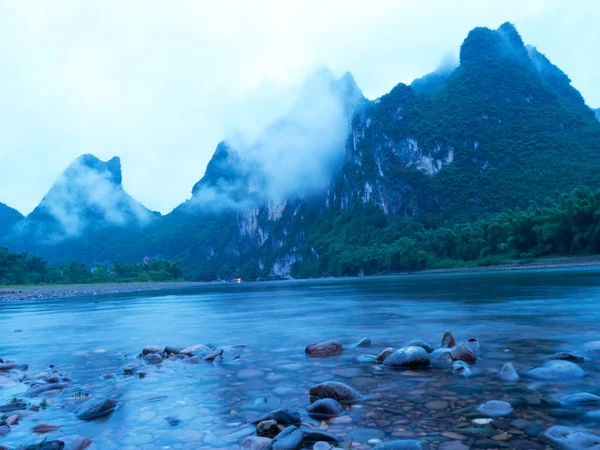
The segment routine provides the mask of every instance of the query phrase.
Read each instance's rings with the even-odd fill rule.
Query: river
[[[595,350],[600,344],[600,274],[599,267],[523,271],[453,272],[386,277],[211,285],[187,290],[15,302],[0,304],[0,358],[29,364],[28,377],[54,369],[72,378],[72,384],[58,395],[46,398],[47,408],[22,418],[0,442],[10,448],[71,435],[85,436],[93,441],[92,449],[186,449],[226,447],[240,441],[248,429],[248,421],[279,407],[300,409],[304,421],[365,449],[382,439],[418,439],[428,448],[452,448],[447,442],[460,441],[464,448],[484,448],[494,442],[500,448],[546,448],[536,436],[550,426],[559,424],[596,433],[600,431],[594,408],[568,410],[547,404],[546,399],[569,393],[584,392],[599,394],[600,368]],[[467,379],[454,376],[449,368],[435,368],[425,371],[395,371],[372,362],[358,362],[360,354],[377,354],[386,347],[398,348],[413,338],[422,338],[438,348],[445,330],[451,330],[459,342],[475,337],[482,343],[474,377]],[[124,376],[122,367],[141,361],[135,357],[145,345],[185,347],[199,342],[225,348],[222,363],[187,364],[179,360],[144,367],[145,377]],[[557,382],[540,382],[524,376],[515,383],[502,382],[496,375],[504,363],[511,362],[521,375],[531,366],[558,351],[582,352],[589,360],[581,365],[586,376]],[[315,384],[332,380],[348,383],[366,397],[363,402],[346,408],[342,419],[322,423],[305,415],[309,402],[308,389]],[[472,430],[471,416],[455,412],[490,400],[506,400],[515,407],[513,414],[482,427],[493,431],[479,433]],[[91,422],[77,420],[72,411],[87,398],[106,394],[119,402],[113,414]],[[342,355],[323,358],[308,358],[303,351],[309,343],[338,338],[346,347]],[[0,405],[22,395],[27,386],[23,383],[0,389]],[[60,429],[42,437],[30,431],[37,424],[60,425]],[[369,347],[353,348],[351,344],[366,336],[372,341]],[[43,397],[27,400],[38,405]]]

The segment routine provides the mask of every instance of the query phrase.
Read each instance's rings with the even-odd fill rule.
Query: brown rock
[[[60,429],[61,427],[56,425],[40,424],[32,428],[33,433],[41,434],[48,433]]]
[[[442,340],[441,347],[450,348],[454,347],[456,344],[454,337],[451,332],[447,330],[444,334]]]
[[[462,343],[455,346],[451,351],[451,355],[454,361],[462,361],[471,364],[476,362],[477,358],[474,352],[463,344]]]
[[[376,361],[381,364],[383,363],[383,362],[388,356],[396,351],[396,349],[389,347],[385,349],[377,356]]]
[[[325,356],[340,354],[343,350],[342,344],[336,340],[330,340],[322,342],[311,344],[306,347],[305,353],[310,356]]]

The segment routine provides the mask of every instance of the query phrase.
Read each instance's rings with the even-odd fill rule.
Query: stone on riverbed
[[[343,412],[343,408],[339,402],[331,398],[324,398],[317,401],[310,405],[306,408],[309,415],[313,418],[319,420],[326,420],[330,418],[335,417],[339,415]]]
[[[452,365],[452,371],[453,375],[464,378],[469,378],[473,376],[473,373],[470,368],[468,364],[463,361],[455,361]]]
[[[505,363],[501,369],[498,375],[502,380],[507,381],[516,381],[520,378],[513,366],[512,363]]]
[[[62,390],[65,386],[60,383],[52,383],[50,384],[40,385],[32,387],[23,394],[28,397],[34,397],[49,391],[58,390]]]
[[[526,375],[536,379],[546,381],[556,381],[573,379],[578,378],[582,378],[584,375],[584,371],[577,365],[569,361],[557,360],[551,360],[529,370]]]
[[[565,395],[558,398],[558,403],[565,407],[591,404],[595,404],[600,403],[600,396],[595,395],[590,393],[583,392],[577,393]]]
[[[76,435],[69,436],[60,437],[60,441],[63,441],[65,444],[65,450],[84,450],[92,444],[91,440],[85,437]]]
[[[327,442],[323,441],[319,441],[313,444],[313,450],[329,450],[333,447]]]
[[[300,429],[303,434],[303,442],[308,443],[315,443],[320,441],[327,442],[332,444],[337,445],[341,442],[339,438],[329,433],[313,428],[301,427]]]
[[[466,343],[466,346],[470,349],[476,354],[479,352],[480,348],[480,344],[478,339],[474,338],[469,338]]]
[[[264,450],[271,443],[272,439],[263,437],[255,436],[248,436],[239,444],[242,449],[247,450]]]
[[[544,439],[557,446],[566,450],[576,450],[585,449],[600,450],[600,436],[591,433],[575,431],[563,426],[552,426],[545,431],[542,436]]]
[[[302,431],[296,426],[290,426],[285,429],[275,437],[267,448],[267,449],[280,450],[297,450],[302,447],[303,436],[304,438]]]
[[[439,366],[451,366],[453,362],[451,355],[451,350],[447,348],[441,348],[435,350],[429,355],[432,365]]]
[[[142,349],[141,356],[145,356],[149,354],[153,354],[162,353],[163,349],[157,346],[147,345]]]
[[[585,357],[575,354],[568,352],[559,352],[554,354],[547,357],[544,361],[558,360],[574,362],[575,363],[581,363],[586,361]]]
[[[416,440],[395,440],[379,444],[374,447],[374,450],[423,450],[420,442]]]
[[[491,400],[481,405],[476,409],[489,417],[495,418],[505,416],[510,414],[513,412],[513,408],[511,404],[503,401]]]
[[[190,346],[179,351],[179,353],[188,356],[200,356],[202,357],[211,352],[213,349],[203,344],[197,344]]]
[[[274,420],[266,420],[258,423],[256,430],[256,434],[259,436],[274,436],[279,433],[278,423]]]
[[[295,425],[301,423],[301,417],[299,412],[294,410],[288,409],[284,409],[280,408],[273,411],[252,421],[251,424],[257,425],[261,422],[271,420],[277,421],[276,422],[281,425]]]
[[[209,433],[206,434],[203,439],[206,444],[213,447],[221,448],[230,446],[238,443],[255,432],[255,428],[249,425],[245,425],[232,429],[224,429]]]
[[[342,352],[343,350],[342,344],[336,340],[329,340],[323,342],[311,344],[306,347],[305,352],[308,356],[323,356],[336,355]]]
[[[389,347],[385,349],[376,357],[376,361],[381,364],[382,364],[387,357],[396,351],[396,349]]]
[[[163,358],[160,354],[156,353],[148,353],[143,358],[146,363],[151,364],[159,364],[163,362]]]
[[[362,395],[357,391],[344,383],[332,381],[328,381],[311,387],[309,392],[310,396],[319,399],[330,398],[342,403],[354,403],[359,401],[362,399]]]
[[[435,350],[434,349],[430,344],[425,341],[421,339],[413,339],[407,343],[405,347],[415,346],[420,347],[426,350],[427,353],[431,353]]]
[[[54,440],[52,441],[44,441],[38,444],[35,444],[23,447],[19,447],[18,450],[63,450],[65,447],[65,443],[59,440]]]
[[[166,346],[164,350],[165,354],[168,355],[174,354],[175,355],[180,354],[183,349],[179,347],[170,346]]]
[[[213,361],[217,358],[223,355],[224,352],[223,349],[217,349],[219,350],[214,350],[208,354],[203,358],[206,361]]]
[[[364,337],[357,342],[351,345],[352,348],[361,347],[367,347],[371,345],[371,340],[368,338]]]
[[[458,361],[463,361],[467,363],[472,364],[476,362],[477,358],[474,352],[463,343],[461,343],[452,348],[451,353],[453,360]]]
[[[444,334],[442,340],[441,347],[444,348],[453,348],[456,344],[454,337],[451,332],[447,330]]]
[[[80,420],[92,420],[110,413],[117,407],[115,402],[105,397],[99,397],[97,398],[92,398],[84,402],[76,411],[76,417]]]
[[[407,369],[429,367],[431,363],[426,350],[421,347],[413,346],[408,346],[410,347],[401,348],[390,355],[384,360],[383,365],[392,368]]]

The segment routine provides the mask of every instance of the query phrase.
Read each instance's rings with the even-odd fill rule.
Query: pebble
[[[432,401],[425,403],[424,407],[430,410],[442,410],[448,408],[449,404],[447,401],[439,400],[434,400],[436,401]]]
[[[329,423],[332,424],[345,424],[350,423],[352,422],[352,418],[350,416],[346,415],[343,416],[337,417],[336,417],[329,419]]]

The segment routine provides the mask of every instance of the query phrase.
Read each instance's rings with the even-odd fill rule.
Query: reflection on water
[[[598,394],[599,366],[595,358],[583,365],[587,375],[580,380],[549,385],[522,379],[515,384],[501,383],[495,375],[504,362],[511,361],[519,373],[556,351],[581,349],[584,343],[598,340],[600,269],[589,268],[538,271],[426,274],[398,277],[283,282],[210,286],[186,291],[11,303],[0,305],[0,357],[29,364],[29,375],[48,370],[50,364],[73,377],[73,385],[58,397],[48,398],[49,408],[22,419],[0,443],[11,446],[41,441],[28,430],[40,423],[59,424],[63,428],[49,435],[49,439],[75,434],[90,437],[97,449],[138,448],[142,449],[223,447],[239,441],[246,432],[248,420],[277,407],[304,408],[309,404],[308,388],[327,379],[347,382],[369,398],[365,403],[348,409],[343,419],[323,424],[306,417],[306,421],[350,441],[367,446],[369,439],[417,438],[435,448],[449,439],[439,433],[458,432],[471,420],[451,412],[486,401],[508,399],[516,410],[506,421],[509,448],[537,448],[536,434],[555,423],[600,431],[597,423],[539,402],[556,394],[586,391]],[[412,338],[422,338],[437,346],[447,328],[460,340],[477,336],[483,346],[477,367],[483,375],[467,380],[455,378],[447,368],[416,372],[389,371],[376,364],[355,361],[361,353],[376,354],[387,346],[398,348]],[[147,368],[146,378],[123,377],[122,370],[146,344],[184,346],[198,343],[231,346],[243,344],[243,348],[225,348],[224,364],[185,364],[178,360]],[[77,392],[117,397],[120,406],[110,417],[90,423],[75,420],[72,411],[80,401]],[[370,348],[346,349],[341,356],[309,360],[303,353],[308,343],[337,338],[347,345],[365,336],[373,340]],[[463,443],[479,446],[491,433],[465,437]],[[1,405],[16,395],[14,389],[0,389]],[[101,379],[107,372],[117,374],[117,381]]]

